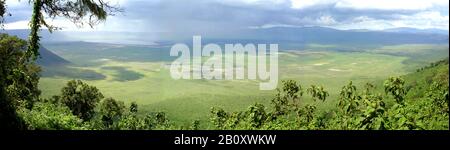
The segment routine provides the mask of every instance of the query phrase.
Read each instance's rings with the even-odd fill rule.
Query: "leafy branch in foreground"
[[[27,55],[31,57],[34,61],[39,55],[39,43],[40,39],[39,35],[39,31],[42,25],[49,29],[50,32],[59,29],[59,28],[52,25],[47,22],[45,16],[48,16],[48,18],[53,19],[57,17],[61,17],[69,19],[72,22],[79,27],[84,26],[82,25],[87,24],[91,27],[107,19],[107,16],[114,15],[119,12],[123,11],[120,7],[111,4],[102,0],[29,0],[29,3],[32,4],[32,9],[33,7],[30,23],[29,23],[31,30],[29,37],[29,42]]]

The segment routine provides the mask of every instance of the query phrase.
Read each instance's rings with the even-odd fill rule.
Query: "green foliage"
[[[22,107],[31,108],[33,104],[38,98],[40,94],[40,90],[38,90],[39,72],[40,68],[32,62],[30,62],[28,57],[24,53],[26,42],[14,36],[10,36],[6,34],[0,34],[0,119],[2,128],[9,129],[22,129],[23,125],[22,121],[17,115],[15,111],[18,107]]]
[[[90,86],[80,81],[70,81],[62,90],[62,96],[54,96],[49,99],[43,99],[34,107],[29,110],[24,108],[20,110],[21,114],[21,117],[25,118],[29,129],[80,129],[103,130],[142,130],[165,129],[174,129],[164,112],[159,112],[149,113],[144,116],[138,116],[137,111],[138,106],[135,102],[130,105],[130,109],[126,109],[125,105],[122,101],[118,101],[112,98],[107,98],[102,100],[98,106],[97,104],[103,97],[101,93],[96,87]],[[87,119],[82,117],[89,117]]]
[[[0,34],[0,116],[1,128],[8,129],[21,129],[23,125],[20,118],[16,113],[16,109],[21,109],[27,118],[24,117],[30,125],[28,127],[32,129],[72,129],[76,118],[70,116],[60,116],[62,120],[58,120],[54,118],[40,118],[37,115],[45,114],[54,115],[53,112],[59,112],[64,115],[65,109],[57,107],[52,109],[47,106],[40,104],[35,107],[33,105],[35,101],[39,99],[40,92],[37,87],[39,79],[40,68],[33,64],[39,55],[39,32],[41,25],[45,25],[50,31],[57,29],[45,22],[44,12],[53,18],[60,16],[71,19],[75,23],[82,23],[85,17],[89,15],[89,25],[93,25],[98,21],[105,20],[108,15],[113,12],[120,10],[100,0],[79,0],[75,1],[55,0],[31,0],[28,2],[33,4],[32,16],[29,24],[31,29],[28,42],[4,34]],[[84,120],[89,120],[92,114],[97,102],[103,97],[95,87],[91,87],[84,84],[80,81],[71,81],[62,91],[63,93],[61,97],[62,103],[69,107],[72,111],[72,113],[80,117]],[[3,24],[3,18],[6,13],[5,0],[0,0],[0,24]],[[44,103],[47,104],[56,104],[54,103]],[[27,109],[31,109],[28,113]],[[26,51],[25,46],[28,46]]]
[[[23,106],[29,108],[32,106],[33,102],[37,100],[40,94],[40,90],[38,88],[39,74],[40,68],[32,62],[29,62],[28,59],[24,53],[26,42],[20,39],[15,36],[9,36],[5,34],[0,34],[0,45],[2,45],[0,48],[0,66],[2,70],[1,75],[1,81],[4,85],[4,87],[10,100],[14,105],[19,106]]]
[[[297,111],[297,116],[298,114],[297,120],[300,129],[310,129],[308,130],[316,129],[317,127],[316,125],[315,114],[316,116],[315,112],[317,108],[317,107],[313,105],[307,104],[307,105]]]
[[[405,114],[409,122],[415,122],[414,126],[409,126],[412,128],[419,129],[436,130],[449,129],[448,122],[449,118],[448,97],[448,58],[447,61],[441,61],[434,63],[432,67],[428,67],[418,73],[413,75],[407,76],[410,80],[419,81],[419,83],[411,89],[411,91],[423,93],[421,97],[417,97],[417,95],[408,95],[410,99],[414,99],[414,101],[409,101],[407,110],[412,113]],[[431,79],[431,82],[422,82],[429,79]]]
[[[90,119],[93,115],[94,111],[94,109],[97,105],[97,104],[103,97],[103,95],[96,87],[87,85],[80,80],[73,80],[68,82],[66,86],[62,89],[61,102],[65,105],[69,107],[73,114],[78,116],[84,120],[86,121]]]
[[[402,106],[404,103],[404,96],[406,95],[406,91],[404,86],[405,82],[404,79],[403,79],[399,77],[390,77],[389,79],[384,82],[385,92],[386,94],[390,93],[393,96],[397,103],[401,104]]]
[[[246,117],[247,115],[247,120],[251,128],[258,128],[262,126],[266,121],[268,117],[268,115],[265,110],[265,106],[257,103],[249,107],[245,113]]]
[[[46,18],[64,17],[68,19],[77,25],[82,26],[87,18],[87,23],[92,27],[96,24],[102,21],[106,20],[107,16],[122,10],[120,9],[100,0],[78,0],[74,1],[60,0],[31,0],[28,2],[32,3],[33,8],[30,23],[29,23],[31,30],[29,37],[29,43],[27,52],[27,56],[32,57],[34,61],[39,55],[39,43],[40,39],[39,35],[39,31],[42,25],[48,28],[50,32],[59,28],[51,25],[46,22]],[[49,16],[45,18],[44,12]]]
[[[289,80],[285,81],[282,81],[283,86],[281,92],[278,88],[277,91],[278,91],[276,95],[272,100],[271,103],[275,106],[273,106],[275,110],[273,113],[274,117],[282,115],[284,115],[290,111],[292,111],[291,109],[293,106],[295,110],[298,106],[300,101],[300,97],[303,96],[303,91],[302,86],[295,81],[293,80]]]
[[[21,109],[19,112],[20,115],[24,120],[28,126],[28,129],[33,130],[74,130],[85,129],[81,119],[71,113],[70,109],[65,106],[56,104],[37,102],[31,110],[25,109]]]
[[[307,92],[312,96],[314,101],[321,100],[321,101],[325,101],[326,99],[329,95],[330,94],[326,91],[324,89],[322,86],[311,85],[311,87],[307,89]]]
[[[130,107],[129,111],[132,113],[137,113],[138,111],[138,106],[136,102],[132,102],[130,106]]]
[[[361,129],[372,130],[381,130],[385,129],[385,124],[386,120],[385,115],[386,108],[381,95],[363,95],[362,98],[365,108],[363,108],[362,113],[362,118],[360,118],[361,123],[360,126]]]
[[[282,81],[283,85],[283,92],[285,92],[287,97],[291,98],[294,102],[296,100],[303,95],[303,90],[300,84],[293,80],[285,80],[287,81]]]
[[[433,83],[428,90],[426,95],[429,100],[438,108],[438,111],[443,113],[443,114],[447,113],[448,115],[449,111],[449,92],[448,81],[447,84],[443,83],[433,82]]]
[[[191,125],[189,129],[192,130],[199,130],[200,128],[200,121],[198,120],[194,120]]]
[[[357,111],[360,104],[360,100],[361,98],[356,92],[356,86],[353,85],[353,82],[350,81],[349,84],[343,87],[340,93],[340,96],[338,106],[339,110],[344,114],[348,114],[355,113],[354,111]]]
[[[40,67],[36,65],[33,63],[23,66],[19,66],[24,68],[15,68],[12,73],[14,73],[8,77],[7,85],[8,83],[7,91],[9,95],[18,106],[22,106],[27,108],[31,108],[34,102],[38,100],[41,93],[41,92],[38,88]]]
[[[35,60],[39,57],[39,43],[40,39],[39,32],[42,23],[46,24],[44,20],[43,14],[41,13],[42,5],[42,1],[40,0],[33,0],[33,7],[32,14],[30,22],[30,30],[28,49],[26,53],[28,57],[32,57],[34,61]]]
[[[211,107],[211,121],[214,126],[219,129],[223,129],[225,127],[225,123],[226,123],[230,115],[222,109],[220,108],[213,107],[212,109]]]
[[[86,23],[92,27],[94,25],[102,21],[106,20],[108,15],[112,15],[116,12],[122,11],[121,9],[115,6],[109,5],[111,4],[102,0],[78,0],[74,1],[60,0],[53,0],[51,1],[44,1],[41,5],[42,9],[47,13],[49,17],[64,17],[68,19],[77,25],[83,25]],[[85,18],[88,18],[87,23],[85,19]]]
[[[120,130],[148,130],[152,129],[151,126],[150,124],[149,126],[150,121],[149,120],[140,118],[134,115],[124,115],[126,116],[122,116],[122,118],[114,124],[113,129]]]
[[[273,112],[267,113],[264,106],[259,104],[253,105],[243,112],[232,112],[230,113],[218,108],[213,108],[211,112],[211,120],[217,129],[266,129],[289,130],[295,129],[306,130],[328,129],[347,130],[400,130],[431,129],[448,130],[449,109],[448,108],[448,63],[441,63],[425,69],[419,72],[426,71],[438,67],[443,66],[444,71],[440,71],[427,78],[433,82],[424,84],[408,85],[411,91],[416,91],[425,87],[428,88],[422,97],[415,97],[409,98],[405,88],[406,83],[403,77],[392,77],[384,82],[385,93],[393,96],[392,100],[386,95],[374,92],[375,86],[369,83],[365,85],[364,91],[358,92],[356,86],[351,82],[342,88],[337,106],[338,110],[332,110],[325,112],[318,112],[316,102],[302,106],[296,105],[292,105],[288,99],[293,98],[300,99],[301,95],[296,96],[302,87],[294,81],[283,81],[283,87],[278,92],[272,102],[274,108]],[[307,91],[316,100],[324,101],[329,94],[321,87],[312,85]],[[296,112],[295,122],[291,117],[292,111]],[[395,102],[390,106],[386,105],[386,101]],[[423,79],[415,79],[416,82]]]
[[[101,119],[105,125],[107,127],[113,124],[115,122],[113,121],[119,120],[123,113],[124,113],[125,109],[124,103],[120,101],[117,101],[112,98],[107,98],[103,100],[100,105],[100,109]]]
[[[156,113],[151,113],[142,118],[132,114],[124,116],[118,121],[114,123],[113,128],[113,129],[120,130],[145,130],[166,129],[172,129],[174,128],[166,117],[165,113],[161,112],[154,112]]]

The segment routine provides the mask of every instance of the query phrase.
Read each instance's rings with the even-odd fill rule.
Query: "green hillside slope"
[[[43,47],[40,48],[40,54],[41,56],[38,60],[37,58],[37,63],[42,66],[57,66],[70,64],[70,62],[59,56]]]
[[[407,84],[406,88],[409,91],[407,97],[411,99],[417,99],[425,96],[427,90],[433,87],[433,83],[438,83],[444,85],[448,85],[449,83],[449,58],[442,60],[417,70],[417,72],[411,73],[407,75],[404,76],[405,80]]]

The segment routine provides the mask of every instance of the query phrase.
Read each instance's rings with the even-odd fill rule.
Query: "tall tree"
[[[114,121],[116,121],[120,119],[125,110],[125,106],[123,102],[121,101],[116,101],[115,99],[111,98],[105,98],[100,104],[100,112],[102,116],[102,118],[101,118],[104,124],[108,127],[114,123]]]
[[[90,86],[80,80],[73,80],[68,82],[66,87],[63,87],[62,91],[61,102],[65,105],[69,107],[69,109],[71,109],[73,114],[76,115],[81,118],[85,121],[90,119],[93,115],[94,111],[94,109],[103,97],[102,93],[95,87],[94,86]]]
[[[19,61],[22,56],[24,51],[26,47],[26,42],[16,37],[5,35],[7,34],[0,34],[0,128],[9,130],[16,129],[22,129],[23,125],[20,118],[16,114],[16,108],[14,100],[16,98],[12,95],[20,95],[23,93],[14,93],[20,90],[7,90],[10,89],[15,89],[17,85],[23,83],[16,79],[27,79],[21,77],[27,77],[25,70],[24,64]]]

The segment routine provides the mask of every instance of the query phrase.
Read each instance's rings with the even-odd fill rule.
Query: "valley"
[[[50,51],[71,63],[49,67],[44,66],[44,71],[39,84],[43,98],[59,94],[61,89],[71,79],[81,79],[90,85],[97,86],[106,97],[113,97],[126,103],[137,102],[140,106],[139,111],[143,114],[150,112],[161,111],[166,112],[171,121],[180,124],[188,124],[193,120],[199,120],[207,125],[210,108],[215,106],[223,108],[228,111],[240,111],[257,102],[268,106],[276,91],[259,91],[259,82],[248,80],[175,80],[170,77],[169,65],[177,57],[170,57],[169,53],[170,45],[148,46],[76,42],[72,43],[52,43],[42,44]],[[372,83],[378,87],[382,87],[381,83],[388,77],[403,75],[411,72],[432,62],[448,57],[448,44],[414,44],[378,45],[354,50],[341,50],[352,46],[335,44],[331,45],[321,44],[309,44],[300,49],[288,48],[280,49],[279,58],[279,80],[293,79],[300,82],[303,86],[316,85],[323,85],[330,94],[329,101],[318,104],[318,111],[335,109],[340,89],[351,80],[357,85],[362,85],[368,82]],[[305,98],[304,103],[312,102],[309,96]]]

